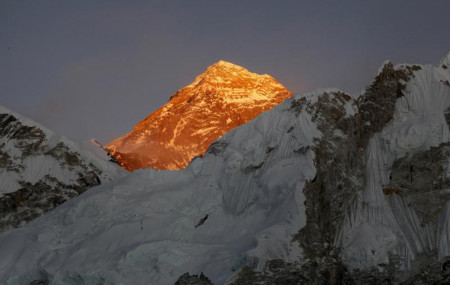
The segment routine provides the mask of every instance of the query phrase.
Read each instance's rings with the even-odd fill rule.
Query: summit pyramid
[[[141,168],[151,167],[157,169],[168,169],[173,170],[185,168],[194,157],[205,153],[212,142],[230,130],[251,120],[262,112],[270,109],[293,95],[287,89],[271,76],[253,73],[242,67],[225,61],[221,60],[210,66],[189,85],[181,89],[171,96],[169,102],[137,124],[131,132],[109,143],[106,148],[122,167],[132,171]]]

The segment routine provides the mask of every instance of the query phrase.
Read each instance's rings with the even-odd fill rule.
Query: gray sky
[[[270,74],[295,93],[322,87],[336,87],[355,94],[367,85],[384,60],[390,59],[395,63],[437,63],[450,49],[450,0],[417,1],[413,0],[343,1],[213,1],[209,0],[159,1],[40,1],[0,0],[0,104],[37,121],[59,133],[77,140],[84,140],[94,137],[105,143],[131,130],[134,125],[166,102],[175,91],[188,84],[209,65],[221,59],[241,65],[254,72]]]

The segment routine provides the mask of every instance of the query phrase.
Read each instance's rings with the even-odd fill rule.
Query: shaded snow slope
[[[55,134],[46,128],[20,115],[0,106],[0,228],[7,228],[11,226],[17,226],[53,208],[64,201],[99,183],[110,181],[127,173],[117,166],[94,155],[87,151],[83,150],[80,146],[64,137]]]
[[[203,159],[198,157],[184,171],[172,171],[140,170],[112,184],[97,187],[72,200],[45,216],[22,228],[0,236],[0,251],[3,255],[0,262],[0,280],[9,284],[25,283],[35,279],[46,278],[53,280],[51,284],[67,284],[70,278],[88,280],[106,280],[118,284],[171,284],[183,273],[202,271],[219,284],[223,282],[245,263],[250,262],[259,266],[268,258],[297,259],[300,251],[296,243],[290,244],[291,237],[305,222],[302,189],[306,179],[314,178],[313,152],[309,150],[314,138],[320,136],[307,113],[296,114],[291,108],[290,100],[245,125],[225,135],[211,146]]]

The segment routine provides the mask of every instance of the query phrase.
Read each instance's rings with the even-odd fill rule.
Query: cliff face
[[[242,67],[224,61],[220,61],[207,68],[205,72],[197,77],[194,82],[172,95],[169,102],[136,125],[133,131],[109,143],[106,148],[119,163],[123,167],[129,170],[150,167],[157,169],[184,169],[195,156],[203,155],[212,142],[230,130],[251,120],[262,112],[270,109],[292,95],[288,90],[270,76],[252,73]]]
[[[28,222],[68,200],[82,193],[89,188],[114,179],[124,174],[123,170],[111,163],[101,160],[94,155],[84,151],[74,143],[65,138],[58,136],[44,127],[30,120],[12,112],[0,106],[0,231],[20,226]]]

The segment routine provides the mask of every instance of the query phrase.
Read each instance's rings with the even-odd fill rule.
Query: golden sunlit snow
[[[173,170],[185,168],[195,156],[204,154],[213,141],[232,129],[249,121],[254,118],[262,112],[270,109],[292,95],[286,88],[269,75],[259,75],[251,72],[240,66],[222,60],[207,68],[205,72],[195,78],[194,82],[178,91],[170,98],[169,102],[150,115],[134,127],[133,131],[109,143],[106,148],[119,162],[121,166],[129,170],[150,167],[157,169],[168,169]]]

